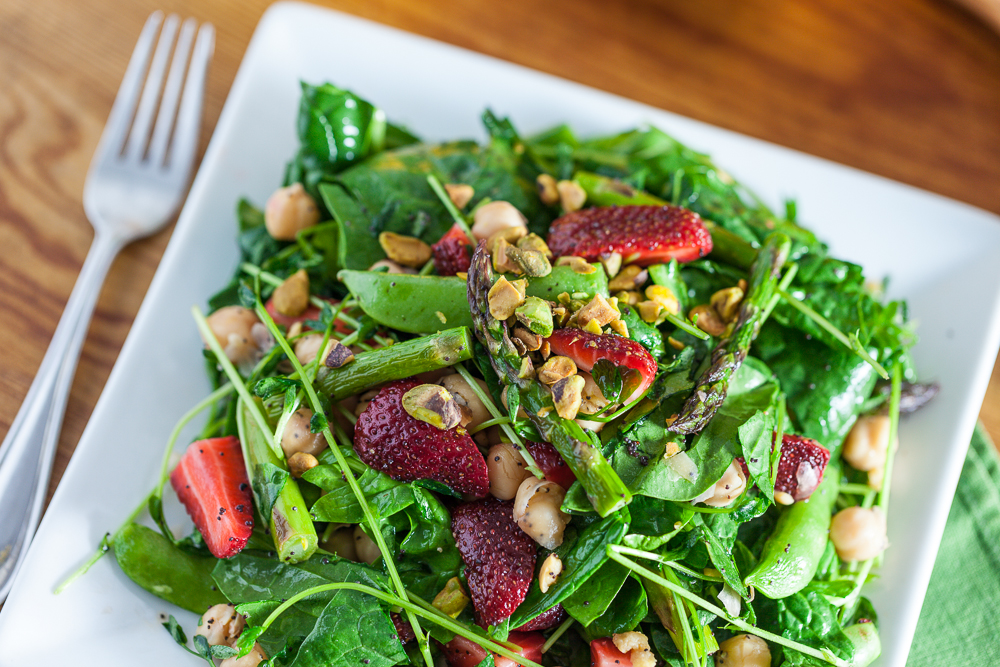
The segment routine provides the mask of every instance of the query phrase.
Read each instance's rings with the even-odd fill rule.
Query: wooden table
[[[904,0],[848,3],[835,0],[627,0],[615,3],[575,0],[483,2],[452,0],[327,0],[321,4],[547,72],[711,123],[921,187],[1000,213],[1000,37],[971,14],[945,0]],[[218,31],[215,57],[209,75],[202,144],[207,143],[254,27],[268,3],[263,0],[8,0],[0,5],[0,316],[0,434],[7,430],[35,374],[93,237],[80,203],[86,171],[141,26],[151,11],[161,9],[215,23]],[[113,266],[95,313],[71,394],[50,491],[59,480],[104,385],[170,235],[170,228],[127,248]],[[996,369],[981,416],[1000,443],[1000,376]]]

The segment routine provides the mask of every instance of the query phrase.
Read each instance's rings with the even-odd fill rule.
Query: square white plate
[[[104,533],[116,528],[156,482],[163,445],[176,419],[207,393],[200,342],[189,312],[228,281],[236,262],[234,203],[243,195],[261,204],[281,180],[285,163],[296,152],[295,122],[301,81],[337,83],[372,101],[425,139],[484,138],[478,117],[486,106],[509,117],[526,134],[566,121],[582,135],[608,133],[651,122],[709,155],[775,206],[788,195],[798,198],[800,217],[830,243],[836,255],[865,265],[868,277],[891,276],[891,296],[908,298],[921,329],[915,356],[921,377],[939,381],[943,389],[932,405],[904,422],[891,503],[890,547],[878,582],[868,590],[880,614],[884,654],[879,664],[903,667],[968,443],[990,374],[1000,334],[1000,220],[984,211],[903,185],[664,112],[570,82],[328,10],[297,3],[281,3],[268,10],[253,37],[175,231],[119,359],[31,547],[31,553],[0,616],[0,665],[60,664],[69,657],[77,665],[172,665],[200,663],[179,649],[160,625],[160,612],[174,613],[189,630],[196,619],[134,586],[107,557],[60,596],[52,589],[90,555]]]

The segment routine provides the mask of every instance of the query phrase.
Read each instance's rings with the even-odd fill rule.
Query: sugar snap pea
[[[228,602],[224,595],[218,591],[211,576],[211,572],[217,560],[211,557],[203,557],[191,554],[175,546],[166,538],[155,531],[140,524],[128,523],[113,538],[114,555],[123,572],[136,583],[149,592],[184,609],[201,614],[213,605]]]
[[[363,311],[381,324],[407,333],[434,333],[448,328],[473,325],[467,300],[467,283],[458,277],[426,276],[365,271],[342,270],[338,276],[357,298]],[[596,270],[588,274],[578,273],[568,266],[556,266],[548,276],[529,279],[526,296],[534,296],[553,301],[563,292],[591,297],[597,294],[608,297],[608,285],[605,271],[597,264]]]
[[[784,510],[777,523],[773,532],[766,542],[758,564],[745,579],[745,583],[769,598],[776,599],[793,595],[806,586],[813,578],[827,543],[833,505],[838,495],[840,468],[830,464],[826,470],[822,481],[807,501],[799,501]]]

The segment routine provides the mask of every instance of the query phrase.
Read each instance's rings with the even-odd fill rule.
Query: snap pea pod
[[[318,537],[308,511],[308,506],[296,482],[288,472],[286,463],[277,456],[268,442],[268,438],[248,414],[248,409],[241,399],[237,411],[237,423],[245,461],[250,478],[256,506],[262,515],[266,513],[265,508],[271,506],[268,522],[279,560],[288,563],[297,563],[309,559],[318,547]]]
[[[645,192],[638,190],[619,180],[588,172],[579,171],[574,174],[574,180],[587,192],[587,202],[592,205],[600,206],[651,205],[662,206],[670,203]],[[721,261],[746,269],[750,268],[757,256],[757,250],[749,243],[735,234],[708,220],[703,220],[712,238],[713,246],[710,256]]]
[[[474,253],[468,277],[468,303],[477,337],[488,350],[491,365],[501,381],[519,390],[522,405],[543,438],[554,446],[583,487],[592,505],[600,516],[605,517],[631,501],[631,493],[599,449],[595,447],[576,421],[561,418],[555,410],[550,392],[530,376],[521,377],[521,359],[510,338],[507,324],[494,318],[489,311],[488,294],[493,284],[493,273],[485,242],[481,242]]]
[[[441,369],[472,358],[473,336],[467,327],[457,327],[434,334],[395,344],[391,346],[357,354],[353,361],[337,369],[321,369],[317,379],[317,388],[334,400],[340,400],[380,384],[409,377],[416,374]]]
[[[825,472],[823,480],[807,501],[799,501],[783,511],[771,536],[767,539],[758,564],[745,578],[745,583],[769,598],[777,599],[786,597],[798,592],[811,581],[826,547],[833,506],[838,494],[840,471],[839,467],[830,464]]]
[[[466,293],[466,281],[458,277],[427,276],[366,271],[343,270],[337,276],[358,299],[361,309],[379,323],[397,330],[412,333],[435,333],[447,327],[472,326]],[[526,294],[553,301],[562,293],[585,295],[588,299],[597,294],[608,297],[608,284],[606,275],[601,265],[595,265],[596,270],[588,274],[578,273],[568,266],[556,266],[547,276],[529,279]]]
[[[224,595],[218,591],[210,574],[217,561],[215,558],[199,556],[183,551],[157,532],[140,524],[130,523],[120,529],[113,538],[113,549],[115,557],[122,571],[141,587],[153,594],[184,609],[200,614],[213,605],[228,602]]]

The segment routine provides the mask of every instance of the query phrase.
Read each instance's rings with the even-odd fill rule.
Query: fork
[[[0,604],[6,598],[40,520],[41,513],[70,388],[89,323],[106,274],[118,252],[130,242],[157,231],[172,218],[184,197],[196,155],[206,73],[214,48],[214,30],[210,23],[198,27],[193,18],[182,23],[175,14],[164,19],[162,12],[155,12],[147,19],[129,63],[89,169],[83,193],[84,210],[95,231],[94,240],[38,372],[0,448]]]

